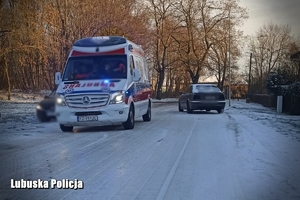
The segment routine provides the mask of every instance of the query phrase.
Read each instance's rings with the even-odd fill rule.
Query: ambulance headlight
[[[122,91],[118,92],[116,92],[112,94],[111,95],[111,99],[110,104],[116,104],[124,102],[125,98],[125,93]]]
[[[56,98],[56,105],[61,106],[65,106],[66,105],[65,101],[63,97],[59,95],[57,95]]]

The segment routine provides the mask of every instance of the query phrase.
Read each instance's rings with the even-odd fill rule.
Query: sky
[[[240,0],[240,6],[248,8],[249,19],[245,20],[244,25],[240,28],[244,33],[246,35],[254,35],[265,23],[266,25],[271,22],[277,25],[291,25],[291,34],[295,36],[295,38],[300,38],[300,0],[244,0]],[[250,55],[246,47],[243,52],[243,56],[238,62],[240,72],[244,72],[247,61],[249,59]]]
[[[248,7],[249,17],[242,28],[245,34],[254,34],[258,31],[260,27],[271,22],[278,25],[290,25],[292,29],[292,34],[299,38],[300,34],[300,0],[244,0],[240,0],[240,5],[243,7]]]
[[[244,33],[246,35],[254,35],[265,23],[266,25],[271,22],[277,25],[290,25],[291,29],[291,34],[300,39],[300,0],[239,0],[239,6],[249,9],[248,10],[249,17],[240,28]],[[250,57],[250,53],[248,52],[247,47],[243,50],[242,57],[238,62],[239,72],[245,72],[245,66],[247,65],[247,61]],[[215,77],[210,77],[208,78],[204,78],[200,81],[215,81]]]

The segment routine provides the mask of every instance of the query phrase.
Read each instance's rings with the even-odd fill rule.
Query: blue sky
[[[245,34],[254,34],[263,24],[267,24],[271,22],[278,25],[290,25],[292,29],[292,34],[296,36],[296,37],[300,37],[300,0],[244,0],[240,0],[240,6],[248,8],[249,15],[249,19],[245,22],[242,28]]]

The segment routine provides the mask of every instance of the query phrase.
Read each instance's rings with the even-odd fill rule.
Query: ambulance
[[[143,121],[151,121],[151,109],[152,103],[151,96],[152,92],[149,71],[144,52],[140,45],[134,43],[123,37],[117,36],[102,36],[78,39],[73,45],[66,63],[63,73],[55,72],[55,83],[58,87],[56,93],[56,99],[55,114],[61,130],[64,132],[72,132],[75,126],[102,126],[123,124],[124,129],[133,129],[137,118],[142,117]]]

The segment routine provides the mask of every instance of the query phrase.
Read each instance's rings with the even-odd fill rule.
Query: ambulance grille
[[[107,105],[107,104],[109,100],[109,95],[107,94],[79,94],[77,95],[68,95],[65,97],[66,103],[69,107],[78,108],[86,108],[101,107]]]

